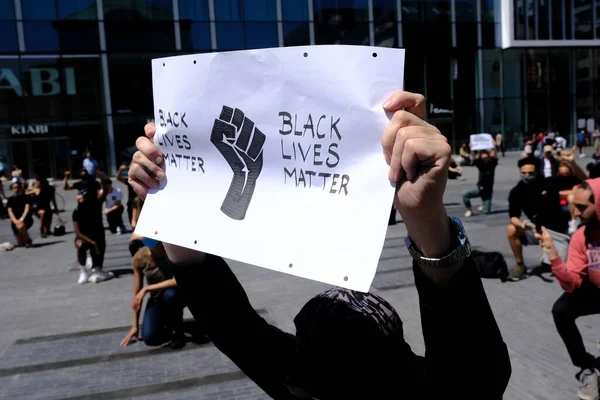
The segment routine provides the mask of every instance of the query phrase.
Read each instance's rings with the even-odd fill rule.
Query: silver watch
[[[449,217],[449,219],[454,237],[453,242],[458,245],[447,255],[441,258],[428,258],[423,256],[415,247],[409,236],[405,237],[405,243],[411,256],[416,260],[419,265],[428,267],[441,268],[453,266],[469,257],[471,253],[471,247],[462,223],[459,218]]]

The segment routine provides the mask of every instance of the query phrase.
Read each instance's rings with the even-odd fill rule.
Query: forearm
[[[296,347],[294,336],[283,332],[267,323],[252,307],[243,288],[224,260],[219,257],[202,254],[201,256],[190,254],[186,258],[181,252],[177,258],[187,265],[173,265],[173,273],[185,302],[196,320],[205,327],[205,331],[217,348],[227,356],[248,376],[270,396],[274,398],[285,398],[290,397],[283,384],[291,369],[291,364],[294,360]],[[224,294],[226,292],[226,301],[221,301]],[[196,264],[191,260],[203,260]],[[173,254],[173,248],[166,252]]]
[[[82,233],[80,232],[76,232],[76,237],[81,240],[88,243],[93,244],[96,242],[90,238]]]
[[[68,182],[68,178],[66,175],[63,180],[62,185],[63,190],[71,190],[72,188],[72,187]]]
[[[141,309],[136,310],[138,311],[133,311],[133,313],[132,326],[139,328],[139,319],[140,311]]]
[[[475,385],[485,388],[491,399],[501,399],[509,379],[511,368],[507,350],[489,304],[478,273],[473,261],[469,258],[462,269],[454,276],[446,288],[442,289],[431,284],[415,265],[415,280],[419,296],[422,324],[426,350],[426,361],[429,372],[441,377],[444,382],[440,385],[447,390],[447,397],[454,398],[464,393],[464,371],[455,367],[458,359],[461,365],[478,366],[471,372],[475,378]]]
[[[15,216],[11,208],[8,208],[8,213],[11,220],[13,224],[17,224],[18,220],[19,221]]]
[[[520,228],[522,227],[522,223],[520,219],[521,218],[515,217],[511,217],[510,220],[511,224],[515,226],[516,227]]]
[[[144,290],[147,292],[151,292],[165,289],[177,286],[176,282],[174,278],[171,279],[167,280],[166,280],[157,284],[148,285]]]
[[[27,216],[29,214],[30,208],[30,207],[28,203],[25,207],[24,211],[19,220],[23,221]]]

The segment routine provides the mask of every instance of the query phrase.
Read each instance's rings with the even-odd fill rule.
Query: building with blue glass
[[[171,55],[282,46],[333,44],[397,47],[406,48],[405,90],[424,93],[428,100],[428,118],[446,134],[455,148],[471,134],[481,132],[503,132],[508,147],[520,147],[524,136],[542,130],[556,130],[568,137],[581,127],[593,130],[600,119],[600,0],[189,0],[0,0],[0,156],[22,168],[27,177],[39,172],[58,177],[65,170],[79,168],[84,151],[90,150],[105,169],[113,172],[153,114],[150,59]]]

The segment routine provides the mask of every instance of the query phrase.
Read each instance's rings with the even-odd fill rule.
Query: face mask
[[[535,181],[536,177],[536,174],[531,174],[533,175],[529,175],[521,176],[521,181],[527,184],[529,184]]]

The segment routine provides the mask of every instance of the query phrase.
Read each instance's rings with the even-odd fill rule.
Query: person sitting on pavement
[[[122,201],[122,194],[120,189],[113,186],[112,181],[108,178],[104,178],[102,181],[102,188],[99,194],[105,201],[106,206],[102,213],[106,216],[110,232],[118,235],[125,232],[125,228],[123,224],[122,216],[124,209],[121,203]]]
[[[75,243],[77,259],[80,267],[80,273],[77,284],[96,283],[110,279],[115,275],[111,272],[106,272],[102,270],[106,246],[104,230],[100,208],[101,204],[97,199],[95,192],[91,192],[84,188],[78,192],[77,197],[78,204],[72,215],[75,237]],[[88,250],[90,253],[92,265],[89,269],[86,262]]]
[[[568,248],[568,257],[564,258],[557,249],[551,234],[543,227],[541,234],[536,235],[541,245],[551,262],[553,274],[565,291],[553,305],[552,312],[557,330],[563,341],[574,365],[580,369],[576,376],[579,381],[578,395],[581,400],[596,399],[600,397],[598,385],[599,374],[595,357],[587,352],[581,335],[575,322],[578,317],[593,314],[600,314],[600,179],[592,179],[583,182],[574,192],[574,202],[576,214],[580,219],[582,225],[574,234]]]
[[[424,358],[415,355],[403,338],[402,322],[390,304],[377,295],[339,288],[328,290],[309,301],[295,318],[296,335],[285,333],[267,322],[254,310],[243,288],[225,261],[220,257],[164,243],[176,281],[192,314],[206,326],[207,333],[217,348],[227,356],[251,379],[270,396],[277,399],[416,399],[464,398],[465,393],[475,393],[488,399],[501,399],[509,380],[511,370],[509,356],[479,277],[462,224],[455,218],[448,219],[443,200],[451,151],[446,139],[438,129],[424,121],[426,110],[423,96],[406,92],[395,92],[386,103],[385,110],[394,113],[382,136],[383,153],[390,167],[387,179],[398,184],[394,202],[408,231],[407,246],[413,258],[413,269],[421,307],[421,320],[426,349]],[[149,188],[157,188],[165,172],[153,161],[162,154],[149,138],[138,138],[138,149],[129,173],[130,182],[140,197],[145,198]],[[155,124],[147,124],[144,130],[150,139],[156,132]],[[424,386],[434,376],[436,384]]]
[[[486,215],[491,213],[491,205],[493,193],[493,189],[495,174],[495,170],[498,164],[498,161],[495,150],[482,150],[478,158],[473,163],[479,171],[478,183],[470,189],[465,190],[462,195],[463,200],[466,210],[465,217],[470,217],[473,215],[471,203],[470,199],[480,197],[482,200],[482,205],[478,209],[479,213],[483,211]]]
[[[59,216],[59,211],[55,194],[55,188],[49,184],[48,180],[39,176],[35,176],[35,182],[32,188],[27,190],[26,194],[33,196],[35,206],[35,210],[33,210],[40,220],[40,233],[42,238],[46,238],[50,232],[53,214],[55,213]],[[50,207],[54,205],[54,210]]]
[[[542,225],[546,227],[552,235],[561,255],[565,257],[570,237],[568,233],[570,217],[568,213],[562,213],[559,191],[574,187],[585,174],[574,160],[574,155],[570,152],[560,156],[562,161],[569,163],[575,175],[571,176],[559,176],[552,178],[544,178],[536,173],[540,164],[538,159],[534,157],[529,157],[519,160],[518,164],[521,176],[520,182],[511,190],[508,198],[510,223],[507,228],[508,240],[514,255],[517,264],[510,272],[509,279],[515,281],[525,278],[528,274],[523,257],[523,246],[532,245],[538,245],[535,235]],[[542,263],[550,265],[546,255],[542,254]],[[520,220],[522,213],[526,214],[527,220]]]
[[[182,348],[186,344],[183,327],[183,313],[185,304],[170,270],[163,244],[152,239],[142,238],[144,247],[138,250],[133,259],[134,282],[132,306],[133,314],[133,321],[132,326],[125,338],[121,342],[121,346],[127,346],[132,340],[139,341],[139,316],[143,300],[146,295],[150,295],[144,314],[142,327],[141,338],[147,346],[158,346],[170,342],[170,347],[174,349]],[[147,283],[144,287],[144,277]]]
[[[30,248],[32,241],[27,230],[33,225],[32,211],[30,198],[24,192],[22,183],[19,181],[12,182],[10,187],[14,195],[8,199],[7,208],[11,223],[11,227],[17,242],[17,246]]]
[[[544,155],[540,163],[540,169],[543,173],[543,177],[548,178],[554,177],[557,175],[559,162],[554,156],[553,151],[553,147],[550,145],[545,145],[543,148]]]

